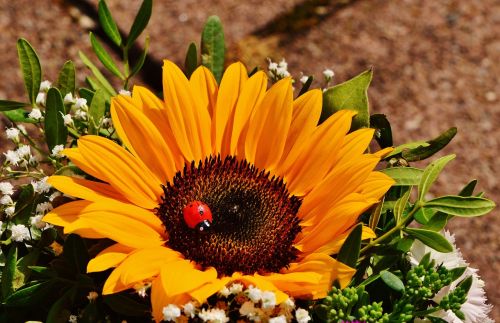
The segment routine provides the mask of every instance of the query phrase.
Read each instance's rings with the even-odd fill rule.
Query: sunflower
[[[66,149],[64,153],[74,164],[99,181],[63,176],[51,176],[49,181],[56,189],[80,199],[56,208],[44,217],[44,221],[64,227],[64,233],[75,233],[87,238],[106,238],[116,242],[88,262],[88,273],[113,269],[103,286],[103,295],[151,286],[152,315],[156,321],[162,321],[162,308],[170,304],[182,305],[193,299],[201,303],[228,284],[236,281],[276,293],[278,304],[290,297],[316,299],[325,297],[334,280],[346,287],[356,270],[330,257],[337,252],[362,213],[378,201],[393,183],[391,179],[374,169],[384,152],[364,154],[373,134],[373,129],[361,129],[348,134],[354,112],[347,110],[335,113],[318,126],[322,105],[322,93],[318,89],[309,91],[294,100],[291,78],[280,80],[267,90],[267,76],[261,70],[250,77],[242,63],[234,63],[228,67],[219,86],[208,69],[200,66],[188,80],[180,69],[170,61],[165,61],[163,69],[163,101],[144,87],[135,86],[131,97],[120,95],[112,99],[111,112],[113,123],[124,147],[106,138],[90,135],[79,138],[77,148]],[[370,228],[363,228],[363,238],[375,237]]]

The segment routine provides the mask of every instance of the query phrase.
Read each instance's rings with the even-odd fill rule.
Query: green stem
[[[128,85],[130,77],[130,67],[129,63],[128,50],[129,50],[127,46],[124,46],[123,48],[123,52],[124,70],[125,78],[123,88],[124,90],[128,90]]]
[[[429,314],[433,313],[439,310],[441,308],[439,307],[433,307],[428,309],[416,312],[413,313],[413,316],[416,317],[421,317],[426,315]]]
[[[77,139],[80,138],[80,134],[73,128],[68,127],[68,131],[71,136]]]
[[[415,204],[410,212],[404,220],[397,224],[392,228],[388,231],[376,239],[372,240],[371,242],[361,249],[360,253],[363,254],[370,249],[375,246],[379,244],[383,241],[390,237],[395,233],[399,231],[412,221],[415,214],[422,208],[423,204],[423,202],[419,201],[415,203]]]

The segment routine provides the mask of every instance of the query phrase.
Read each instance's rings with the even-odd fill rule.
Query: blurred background
[[[155,0],[151,21],[145,33],[151,36],[150,54],[142,74],[134,82],[161,89],[161,60],[166,57],[182,65],[188,44],[192,41],[199,43],[202,27],[208,16],[217,14],[225,26],[228,62],[240,58],[251,70],[254,66],[267,67],[267,56],[275,61],[285,58],[289,64],[289,70],[298,82],[302,73],[321,79],[323,70],[329,68],[335,72],[334,83],[340,83],[370,67],[374,67],[374,76],[369,92],[371,112],[387,114],[392,126],[396,145],[409,141],[430,139],[453,126],[459,127],[457,136],[439,156],[454,152],[458,156],[445,170],[434,189],[434,194],[455,194],[471,179],[479,179],[478,188],[500,205],[500,164],[498,156],[500,145],[500,0],[469,1],[465,0],[405,0],[395,1],[373,0],[340,1],[330,0],[286,0],[260,1],[216,0],[194,1]],[[34,46],[42,62],[43,78],[55,82],[59,69],[68,58],[76,63],[80,86],[87,72],[77,56],[80,49],[97,61],[90,51],[89,30],[100,34],[97,22],[97,0],[66,1],[62,0],[0,0],[0,67],[3,77],[0,87],[0,99],[27,100],[17,59],[16,39],[23,36]],[[500,281],[498,277],[500,266],[500,211],[499,207],[490,214],[478,219],[453,219],[447,227],[457,237],[457,244],[466,258],[486,282],[487,295],[494,308],[491,317],[500,320]],[[140,0],[127,1],[107,0],[108,5],[121,30],[127,32],[140,5]],[[0,136],[0,152],[10,148],[5,136]],[[0,116],[0,134],[5,130],[6,120]],[[141,37],[136,51],[145,43]]]

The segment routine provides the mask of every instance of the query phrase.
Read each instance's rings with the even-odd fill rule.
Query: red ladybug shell
[[[204,221],[209,221],[207,222],[212,223],[213,217],[210,208],[204,203],[200,201],[191,201],[188,205],[184,207],[183,212],[184,221],[189,228],[194,229]]]

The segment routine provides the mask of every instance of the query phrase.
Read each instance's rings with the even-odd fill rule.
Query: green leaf
[[[133,69],[129,76],[129,78],[133,77],[135,75],[140,71],[144,64],[148,52],[150,39],[149,36],[147,36],[145,42],[144,49],[139,58]]]
[[[72,61],[68,60],[69,61],[66,61],[61,70],[58,77],[57,86],[61,92],[62,96],[64,96],[69,93],[74,93],[75,89],[75,67]]]
[[[384,270],[380,272],[380,276],[384,283],[392,289],[399,292],[403,292],[405,289],[404,285],[400,278],[399,278],[394,274],[388,271]]]
[[[37,123],[38,121],[34,119],[28,117],[29,114],[30,113],[23,109],[15,109],[17,110],[3,111],[2,112],[10,121],[15,122],[33,123]]]
[[[337,258],[337,260],[353,268],[356,268],[356,263],[359,257],[361,241],[362,231],[362,224],[360,223],[355,226],[349,234],[339,251]]]
[[[188,79],[198,66],[198,56],[196,44],[193,42],[191,42],[188,48],[185,59],[185,72]]]
[[[0,281],[2,299],[4,300],[8,298],[14,291],[14,278],[15,280],[17,262],[18,252],[17,245],[13,244],[9,249],[5,262],[5,264],[2,270],[1,283]]]
[[[128,36],[126,42],[126,47],[129,48],[140,35],[146,27],[148,23],[152,13],[152,0],[144,0],[138,12],[132,25]]]
[[[84,98],[87,100],[87,104],[90,106],[94,95],[95,93],[96,92],[86,88],[80,88],[78,92],[79,92],[80,97]]]
[[[468,293],[471,287],[472,283],[472,276],[468,276],[468,277],[461,281],[457,286],[457,288],[461,288],[466,294]]]
[[[101,88],[106,91],[106,93],[110,96],[115,96],[116,92],[111,85],[104,76],[99,70],[90,60],[83,52],[79,51],[79,55],[82,61],[86,66],[92,72],[95,77],[95,82],[98,87]]]
[[[119,30],[109,10],[105,1],[104,0],[100,0],[98,6],[98,15],[100,23],[103,29],[106,34],[117,46],[121,46],[122,40]]]
[[[121,71],[118,68],[110,55],[98,41],[92,32],[91,31],[89,35],[91,43],[91,44],[95,54],[96,54],[98,58],[105,67],[112,73],[118,77],[122,80],[126,79],[125,78]]]
[[[351,131],[365,127],[369,127],[369,107],[367,91],[372,78],[372,70],[370,69],[347,81],[327,89],[323,94],[323,108],[320,120],[320,124],[334,113],[344,109],[348,109],[359,112],[354,118],[351,128]]]
[[[106,95],[102,89],[98,89],[95,93],[92,99],[89,109],[89,134],[98,134],[99,124],[104,115],[106,108]]]
[[[43,248],[48,246],[54,242],[57,237],[57,230],[53,228],[48,228],[44,230],[43,230],[41,234],[40,241],[39,239],[38,246],[41,248]]]
[[[412,142],[403,144],[398,146],[394,148],[392,152],[387,155],[384,159],[388,159],[393,156],[401,154],[403,151],[416,148],[420,146],[424,147],[428,147],[429,145],[427,142],[423,141],[415,141],[417,142]]]
[[[403,218],[404,212],[406,208],[411,192],[411,188],[406,191],[406,193],[397,200],[394,206],[394,214],[396,221],[397,224],[399,224]]]
[[[457,132],[457,127],[452,127],[446,131],[436,138],[429,141],[427,141],[428,146],[421,146],[408,150],[402,151],[402,157],[409,162],[417,161],[425,159],[433,155],[444,148],[453,138]]]
[[[455,158],[455,155],[448,155],[443,157],[442,157],[435,161],[430,164],[425,168],[420,180],[418,187],[419,187],[419,194],[418,201],[424,201],[425,196],[436,179],[439,174],[446,165],[449,162]]]
[[[17,49],[25,86],[29,96],[30,102],[34,105],[38,93],[40,88],[42,73],[39,59],[35,51],[28,41],[22,38],[17,41]]]
[[[21,278],[16,287],[19,287],[23,285],[29,278],[31,274],[31,270],[29,267],[32,265],[36,264],[39,258],[40,254],[40,249],[33,249],[27,254],[18,260],[17,264],[17,268]]]
[[[223,26],[218,16],[209,16],[202,32],[201,45],[201,57],[202,65],[211,70],[218,83],[220,83],[222,76],[224,66],[225,54],[225,44]]]
[[[439,252],[446,253],[453,251],[453,247],[448,241],[448,240],[439,233],[433,231],[422,229],[409,228],[405,228],[404,231],[410,236],[421,241],[423,243]]]
[[[403,238],[397,242],[396,248],[401,251],[406,253],[407,252],[409,251],[413,244],[414,240],[406,237],[407,238]]]
[[[392,130],[389,122],[387,118],[384,114],[375,114],[370,117],[370,127],[376,129],[375,134],[375,138],[381,148],[384,148],[393,146]]]
[[[50,295],[53,290],[54,280],[39,282],[41,281],[33,281],[26,285],[21,288],[7,298],[5,302],[7,306],[28,306],[36,304],[46,299],[47,295]]]
[[[435,231],[439,231],[443,229],[446,225],[448,221],[452,216],[441,212],[436,212],[422,228],[425,229]]]
[[[308,91],[314,79],[314,77],[313,76],[309,76],[307,79],[307,80],[302,87],[297,97],[299,97]]]
[[[477,184],[477,180],[472,180],[460,191],[458,195],[463,197],[472,196],[475,188]]]
[[[149,307],[147,305],[138,302],[132,299],[125,295],[121,294],[113,294],[109,295],[105,295],[103,298],[103,302],[109,306],[114,312],[124,315],[131,316],[143,316],[149,311]]]
[[[451,196],[444,196],[433,199],[424,203],[424,207],[428,208],[448,214],[463,217],[472,217],[484,215],[491,211],[495,206],[494,202],[485,198],[475,197],[469,197],[455,196],[449,195]]]
[[[45,125],[45,135],[48,147],[50,153],[56,145],[65,145],[66,143],[68,132],[66,125],[65,126],[63,116],[65,113],[65,109],[63,101],[61,94],[57,88],[50,88],[47,94],[46,104]]]
[[[15,101],[4,100],[0,100],[0,111],[7,111],[14,110],[28,106],[30,106],[30,103],[19,102]]]
[[[89,261],[89,257],[87,249],[82,238],[76,234],[68,235],[64,244],[63,251],[63,255],[67,262],[73,266],[79,274],[80,273],[85,274],[88,261]]]
[[[35,195],[33,186],[30,183],[21,187],[21,190],[15,208],[15,216],[12,221],[16,224],[25,224],[28,222],[29,218],[32,214],[34,208],[35,200]]]
[[[55,277],[57,276],[57,272],[50,268],[42,266],[29,266],[29,267],[35,275],[37,275],[49,278]]]
[[[459,267],[451,269],[449,269],[449,273],[450,271],[452,281],[454,281],[462,276],[465,271],[468,268],[465,266],[463,267]]]
[[[422,169],[411,167],[391,167],[380,170],[385,174],[394,179],[396,183],[392,186],[415,186],[419,184],[423,171]]]
[[[433,217],[435,212],[434,212],[431,210],[425,208],[421,208],[416,212],[414,217],[417,222],[424,225],[428,223],[431,218]]]
[[[380,217],[382,213],[384,202],[384,197],[382,197],[382,201],[380,201],[372,212],[369,219],[369,227],[374,231],[378,224],[379,223]]]
[[[63,323],[67,322],[71,314],[70,310],[78,291],[77,287],[73,286],[64,293],[51,307],[47,316],[46,323]]]

